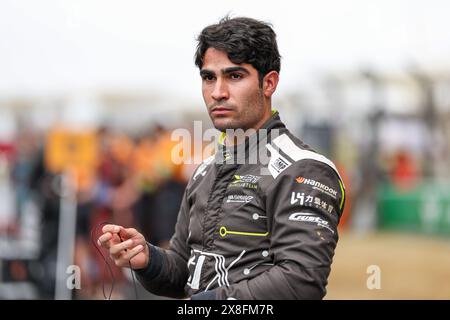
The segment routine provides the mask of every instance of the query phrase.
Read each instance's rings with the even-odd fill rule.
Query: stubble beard
[[[215,119],[211,117],[214,127],[218,130],[222,132],[229,130],[243,129],[244,131],[254,127],[259,123],[261,119],[264,115],[263,95],[262,90],[258,90],[253,97],[249,97],[249,99],[243,103],[242,111],[240,113],[237,118],[233,118],[223,119],[219,117]],[[237,110],[234,107],[233,105],[233,110]],[[227,105],[223,104],[225,106]]]

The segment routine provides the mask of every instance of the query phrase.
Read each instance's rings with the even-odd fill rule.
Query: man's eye
[[[203,75],[202,78],[204,81],[212,81],[214,80],[214,76],[210,75]]]
[[[234,80],[240,79],[243,77],[239,74],[233,73],[234,74],[230,74],[230,78]]]

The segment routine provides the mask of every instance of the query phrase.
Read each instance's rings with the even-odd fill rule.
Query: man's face
[[[239,65],[230,61],[226,53],[210,47],[205,53],[203,66],[200,72],[202,79],[202,94],[210,116],[215,128],[221,131],[228,129],[236,129],[240,128],[246,130],[251,128],[258,129],[270,116],[270,107],[264,105],[264,98],[263,91],[259,85],[258,72],[252,65],[244,63]]]

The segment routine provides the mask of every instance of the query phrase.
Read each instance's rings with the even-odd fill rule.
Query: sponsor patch
[[[295,221],[310,223],[313,223],[320,227],[321,227],[325,228],[329,230],[334,234],[334,231],[330,228],[329,223],[329,222],[319,217],[312,213],[308,213],[296,212],[294,213],[293,213],[289,216],[288,220]]]
[[[268,168],[270,173],[273,177],[275,179],[282,172],[292,165],[292,163],[280,154],[269,144],[267,144],[266,147],[270,152],[271,156],[269,161]]]
[[[321,209],[330,213],[333,211],[333,206],[320,198],[321,197],[314,196],[316,197],[303,193],[305,192],[293,192],[291,193],[290,204],[293,205],[297,205],[314,207],[320,209]]]
[[[233,180],[228,186],[229,188],[238,187],[249,189],[257,189],[258,187],[257,183],[260,179],[261,177],[260,176],[250,175],[242,175],[244,176],[238,175],[234,175]]]
[[[248,203],[252,201],[254,197],[253,196],[243,195],[228,195],[226,202],[229,203]]]
[[[326,185],[312,179],[306,178],[300,176],[296,178],[296,180],[299,184],[303,184],[312,186],[312,188],[328,195],[336,199],[337,195],[337,191],[330,187]]]
[[[280,157],[281,158],[276,158],[271,165],[278,173],[283,171],[289,166],[289,162]]]

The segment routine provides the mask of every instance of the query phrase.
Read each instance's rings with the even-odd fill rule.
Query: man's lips
[[[224,115],[231,112],[232,110],[232,109],[219,106],[221,107],[215,107],[211,109],[211,114],[218,115]]]

